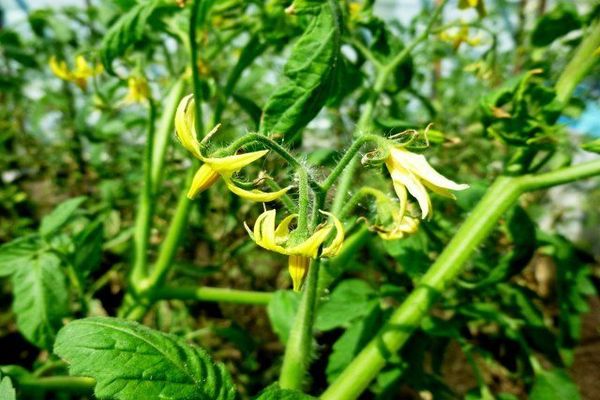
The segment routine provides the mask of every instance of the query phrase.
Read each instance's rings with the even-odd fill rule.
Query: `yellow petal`
[[[252,237],[256,244],[268,250],[284,254],[288,254],[283,247],[280,246],[275,243],[275,224],[276,210],[268,210],[261,214],[256,220]],[[249,229],[246,225],[246,229],[249,230]]]
[[[181,100],[176,111],[175,122],[176,135],[182,145],[196,157],[202,159],[200,152],[200,145],[197,139],[197,135],[195,127],[195,110],[193,94],[190,94]]]
[[[303,242],[295,246],[286,249],[287,253],[290,254],[302,255],[308,257],[316,258],[317,256],[318,249],[327,238],[333,227],[334,226],[330,224],[314,232],[310,237]]]
[[[289,237],[289,227],[290,223],[298,217],[298,214],[291,214],[283,219],[277,227],[275,231],[275,239],[276,243],[280,244],[286,242]]]
[[[190,199],[194,198],[199,194],[207,189],[211,186],[217,181],[220,176],[217,172],[212,169],[209,165],[203,164],[198,170],[194,176],[191,186],[186,196]]]
[[[224,176],[223,177],[229,190],[238,196],[245,199],[256,202],[268,202],[273,201],[277,199],[286,193],[292,186],[287,187],[275,192],[264,192],[256,189],[252,190],[246,190],[236,186],[228,177]]]
[[[217,158],[213,157],[200,157],[205,163],[210,164],[212,168],[222,174],[231,174],[238,171],[244,167],[257,160],[267,154],[269,150],[261,150],[242,154]]]
[[[421,210],[423,220],[429,215],[431,207],[431,200],[423,184],[411,173],[406,169],[397,167],[391,174],[392,179],[396,185],[401,185],[405,186],[409,193],[416,198]]]
[[[49,61],[49,66],[52,72],[58,77],[64,80],[72,80],[72,76],[69,70],[65,61],[57,61],[56,57],[52,56]]]
[[[336,234],[331,244],[323,249],[322,254],[323,257],[334,257],[339,251],[343,243],[344,239],[344,230],[343,226],[337,217],[330,213],[324,211],[318,210],[322,213],[332,218],[336,230]]]
[[[295,292],[299,292],[302,286],[307,274],[309,268],[310,260],[309,258],[299,255],[289,255],[289,261],[288,268],[293,284],[293,289]]]

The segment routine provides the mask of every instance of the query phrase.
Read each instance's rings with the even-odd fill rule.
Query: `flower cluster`
[[[385,240],[399,239],[408,234],[415,232],[418,226],[418,219],[406,214],[409,193],[416,199],[421,211],[421,218],[425,219],[432,214],[432,205],[427,189],[444,196],[453,198],[451,191],[465,190],[469,185],[456,183],[444,177],[431,167],[423,155],[413,153],[389,139],[378,140],[384,152],[382,159],[390,174],[399,203],[394,201],[380,190],[366,187],[362,189],[363,193],[374,197],[379,221],[368,226]],[[345,234],[342,222],[332,213],[316,209],[329,220],[318,225],[317,213],[311,227],[307,226],[306,209],[302,219],[299,214],[286,215],[277,225],[277,213],[275,209],[265,210],[257,219],[252,229],[244,222],[245,227],[253,241],[262,248],[288,256],[288,266],[295,292],[300,290],[307,275],[311,259],[335,257],[344,243]],[[188,192],[188,197],[192,199],[221,179],[229,190],[240,197],[257,202],[270,202],[285,195],[291,186],[272,192],[264,192],[257,189],[248,190],[240,186],[234,175],[243,168],[266,155],[269,150],[261,150],[244,153],[228,154],[225,149],[206,155],[207,141],[217,132],[219,125],[206,135],[202,141],[198,141],[196,133],[195,108],[193,95],[188,95],[180,102],[176,114],[175,126],[178,139],[185,148],[202,163],[195,175]]]
[[[58,77],[66,81],[73,82],[82,89],[85,90],[87,86],[87,80],[91,77],[101,74],[104,68],[100,65],[91,66],[83,56],[80,55],[75,58],[75,67],[71,70],[65,61],[58,61],[53,55],[49,61],[49,65],[52,72]]]

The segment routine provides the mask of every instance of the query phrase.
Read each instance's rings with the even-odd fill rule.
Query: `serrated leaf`
[[[17,324],[20,331],[28,340],[39,347],[48,349],[52,347],[56,332],[60,326],[62,319],[68,312],[68,292],[63,271],[60,266],[60,259],[53,253],[42,253],[33,258],[26,264],[17,269],[12,276],[14,300],[13,309],[17,318]]]
[[[3,400],[16,400],[16,392],[9,377],[1,377],[1,373],[0,375],[0,399]]]
[[[75,375],[93,377],[96,381],[95,394],[99,399],[112,398],[119,400],[164,399],[230,400],[236,398],[235,388],[228,373],[222,364],[214,363],[203,349],[188,344],[181,338],[153,330],[137,323],[106,317],[94,317],[74,321],[65,326],[58,334],[54,348],[54,352],[70,364],[70,372]]]
[[[312,399],[316,400],[317,398],[305,394],[299,391],[279,388],[275,383],[269,387],[260,394],[255,400],[312,400]]]
[[[283,343],[286,343],[300,302],[300,294],[290,291],[276,291],[273,295],[267,307],[267,312],[273,329]]]
[[[129,47],[143,38],[146,25],[149,19],[160,4],[160,0],[151,0],[134,6],[134,7],[118,19],[114,25],[108,30],[101,44],[100,57],[105,69],[109,74],[116,75],[112,67],[112,62],[118,57],[124,54]]]
[[[310,7],[296,4],[297,13],[301,10],[305,13],[309,14],[310,22],[304,33],[296,43],[284,68],[284,81],[269,98],[264,108],[259,131],[266,134],[282,134],[286,141],[292,141],[297,133],[313,119],[325,104],[335,82],[335,72],[340,52],[340,35],[339,10],[335,1],[331,0],[326,2],[312,2]]]
[[[42,236],[47,236],[55,232],[67,223],[79,207],[87,198],[82,196],[70,199],[60,204],[49,214],[42,219],[39,231]]]
[[[369,286],[369,284],[361,280],[355,279],[341,282],[333,291],[328,301],[324,303],[319,307],[314,327],[318,330],[325,331],[340,327],[344,327],[349,325],[353,321],[368,314],[373,307],[374,304],[378,303],[374,289]]]
[[[536,374],[535,382],[529,395],[529,400],[562,400],[566,399],[573,400],[578,400],[581,398],[576,384],[571,379],[565,371],[561,369],[552,369]]]
[[[8,276],[28,262],[36,255],[38,248],[34,238],[30,237],[25,237],[13,241],[0,246],[0,277]]]
[[[95,270],[99,265],[101,261],[104,229],[103,231],[103,224],[101,220],[96,220],[85,227],[82,231],[78,233],[74,239],[76,250],[73,255],[73,265],[77,273],[81,279],[87,278],[91,272]]]

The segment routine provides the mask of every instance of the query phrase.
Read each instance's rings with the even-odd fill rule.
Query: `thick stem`
[[[139,285],[147,275],[147,260],[150,234],[154,204],[152,181],[152,164],[156,111],[155,106],[151,99],[148,99],[149,107],[148,134],[147,134],[143,165],[144,176],[143,185],[139,200],[134,235],[134,263],[131,275],[131,283],[134,290],[138,291]]]
[[[287,342],[279,382],[282,389],[301,389],[304,378],[309,365],[312,351],[313,329],[315,310],[317,303],[317,293],[319,269],[320,260],[312,260],[310,267],[307,280],[298,311],[295,317],[293,326]]]
[[[345,400],[356,399],[367,387],[385,364],[388,358],[397,353],[418,327],[436,300],[455,279],[462,270],[463,266],[477,247],[492,231],[500,218],[516,201],[523,192],[562,184],[600,174],[600,160],[538,175],[526,175],[518,178],[502,177],[497,179],[460,228],[454,237],[403,304],[393,313],[387,324],[322,395],[321,400]]]
[[[253,305],[268,305],[273,293],[250,291],[246,291],[230,289],[206,287],[163,287],[156,290],[154,294],[154,300],[161,300],[175,299],[184,300],[193,300],[207,302],[219,302]]]
[[[558,100],[563,104],[568,101],[577,85],[585,76],[600,57],[597,50],[600,46],[600,18],[590,28],[589,32],[580,44],[575,53],[559,78],[555,86]]]

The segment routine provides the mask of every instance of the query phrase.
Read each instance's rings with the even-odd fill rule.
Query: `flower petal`
[[[288,263],[288,270],[292,279],[293,285],[293,289],[295,292],[299,292],[302,286],[307,274],[309,267],[310,262],[310,258],[305,257],[300,255],[290,255]]]
[[[318,210],[323,214],[328,216],[332,218],[336,230],[336,234],[330,245],[324,248],[321,255],[324,257],[332,257],[336,256],[340,249],[344,241],[344,229],[342,224],[336,216],[328,212]]]
[[[412,196],[416,198],[420,206],[423,219],[428,216],[431,208],[431,201],[425,188],[421,182],[411,173],[406,169],[396,166],[397,167],[391,174],[392,179],[395,183],[395,186],[399,184],[404,185]]]
[[[277,199],[283,195],[293,187],[289,186],[278,191],[272,192],[264,192],[256,189],[252,190],[246,190],[241,188],[237,186],[232,182],[230,178],[223,176],[225,182],[229,190],[233,193],[240,197],[251,201],[258,202],[268,202],[273,201]]]
[[[192,183],[188,191],[187,196],[189,199],[193,199],[199,194],[207,189],[215,183],[219,179],[220,175],[216,172],[207,164],[203,164],[198,170],[194,176]]]
[[[195,106],[193,94],[184,97],[180,102],[176,111],[175,124],[176,135],[183,146],[197,158],[202,159],[200,152],[200,145],[197,139],[197,135],[195,127]]]
[[[291,214],[283,219],[277,227],[275,231],[275,241],[279,244],[284,243],[288,240],[289,236],[289,227],[290,223],[298,217],[298,214]]]
[[[400,148],[394,148],[390,151],[395,162],[411,172],[419,178],[440,188],[454,190],[462,190],[466,189],[470,186],[466,184],[459,184],[445,177],[432,168],[424,156],[420,154],[416,154]]]
[[[72,80],[73,78],[71,73],[69,70],[65,61],[57,61],[56,57],[52,56],[49,61],[49,66],[51,70],[55,75],[61,79],[66,80]]]
[[[200,157],[205,163],[210,164],[213,169],[222,174],[231,174],[238,171],[249,164],[259,159],[268,153],[268,150],[263,150],[218,158],[216,157]]]
[[[295,246],[286,249],[287,253],[290,254],[302,255],[308,257],[316,258],[317,256],[318,249],[327,238],[333,227],[333,225],[329,224],[324,227],[318,230],[314,233],[307,239],[303,242]]]

